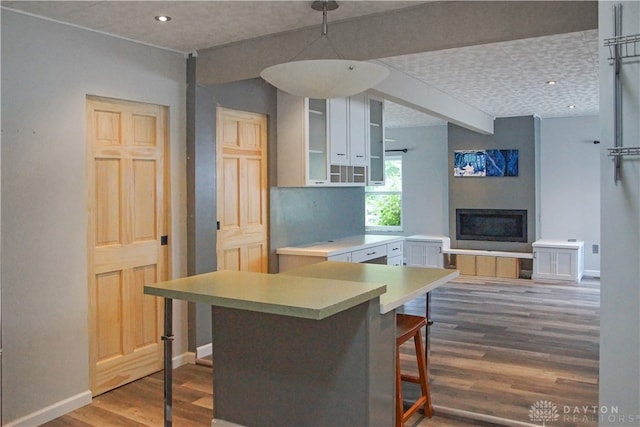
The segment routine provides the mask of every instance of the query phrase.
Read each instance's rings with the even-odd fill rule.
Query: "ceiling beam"
[[[332,23],[329,15],[329,36],[331,43],[319,39],[320,26],[287,32],[198,51],[197,70],[197,84],[206,86],[259,77],[260,70],[275,64],[297,59],[341,57],[359,60],[371,60],[409,54],[596,29],[598,24],[598,1],[440,1],[420,3],[413,7]],[[481,133],[493,133],[493,117],[460,102],[440,91],[404,74],[394,71],[387,81],[375,88],[380,95],[399,103]]]
[[[494,134],[494,117],[476,108],[457,100],[444,92],[398,70],[390,68],[390,75],[368,92],[397,103],[414,109],[482,134]]]
[[[329,15],[329,37],[339,56],[359,60],[369,60],[409,54],[565,33],[596,29],[598,24],[597,1],[438,1],[422,3],[408,8],[332,23]],[[317,26],[234,43],[198,51],[197,83],[206,86],[258,77],[261,70],[275,64],[327,53],[336,56],[336,52],[326,43],[316,42],[310,50],[309,45],[320,36],[320,17]]]

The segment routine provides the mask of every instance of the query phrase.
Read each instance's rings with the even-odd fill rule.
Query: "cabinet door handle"
[[[337,156],[346,156],[346,154],[342,153],[337,153]]]
[[[356,155],[356,158],[364,158],[364,156],[362,155]]]
[[[374,255],[376,254],[375,250],[374,252],[370,252],[366,254],[367,256]]]

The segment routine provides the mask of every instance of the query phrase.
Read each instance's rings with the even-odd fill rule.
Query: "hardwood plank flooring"
[[[430,352],[429,357],[432,400],[435,407],[454,408],[458,410],[511,420],[511,424],[523,423],[542,424],[530,418],[532,405],[542,401],[549,401],[556,407],[558,419],[547,425],[571,427],[580,426],[597,426],[598,414],[582,407],[598,407],[599,325],[599,281],[586,279],[580,284],[462,276],[433,292],[431,298]],[[405,312],[424,315],[425,298],[418,298],[405,306]],[[412,370],[412,348],[405,346],[407,370]]]
[[[417,413],[406,423],[406,427],[491,427],[497,425],[543,425],[529,418],[531,406],[542,400],[552,403],[557,408],[558,420],[547,422],[547,426],[586,427],[597,426],[597,415],[581,409],[576,413],[575,408],[598,406],[599,281],[584,280],[582,284],[566,284],[526,280],[511,280],[462,276],[453,282],[434,291],[431,298],[432,319],[429,360],[432,397],[437,415],[428,420]],[[46,427],[162,426],[162,371],[94,398],[91,404],[49,422]],[[211,366],[187,365],[174,370],[174,426],[210,426],[212,414],[212,387]],[[415,372],[412,343],[407,343],[402,349],[401,361],[404,370]],[[425,298],[417,298],[405,306],[405,312],[424,315]],[[475,420],[467,418],[469,413],[481,415]],[[565,414],[565,407],[570,408],[571,414]]]

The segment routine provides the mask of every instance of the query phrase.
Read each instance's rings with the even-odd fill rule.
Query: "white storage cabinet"
[[[584,242],[580,241],[573,242],[557,240],[544,239],[533,242],[533,270],[532,279],[539,279],[563,280],[577,282],[581,280],[584,270]]]
[[[368,124],[367,95],[361,94],[348,98],[314,99],[294,96],[282,91],[278,91],[277,112],[277,136],[278,186],[285,187],[328,186],[365,186],[367,179],[367,173],[369,161],[367,148],[368,142]]]
[[[329,162],[329,151],[327,134],[328,126],[328,109],[326,100],[303,98],[291,95],[282,91],[278,91],[277,114],[277,134],[278,148],[277,152],[278,170],[278,186],[291,187],[316,186],[326,186],[329,182],[328,166]]]
[[[406,238],[405,245],[405,250],[407,262],[407,266],[411,266],[433,268],[444,268],[444,257],[443,250],[450,248],[450,240],[448,237],[440,236],[415,235]]]

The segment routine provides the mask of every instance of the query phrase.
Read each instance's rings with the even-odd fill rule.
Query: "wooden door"
[[[142,294],[144,285],[168,279],[169,264],[167,238],[168,207],[165,203],[167,175],[166,140],[166,109],[160,106],[90,97],[87,99],[88,251],[90,340],[90,387],[94,396],[162,369],[163,355],[160,337],[162,332],[163,299]]]
[[[261,272],[267,272],[268,246],[268,196],[267,173],[267,120],[265,115],[238,111],[218,107],[216,124],[217,154],[216,168],[217,172],[217,216],[219,223],[219,230],[217,234],[217,256],[218,270],[227,270]]]

